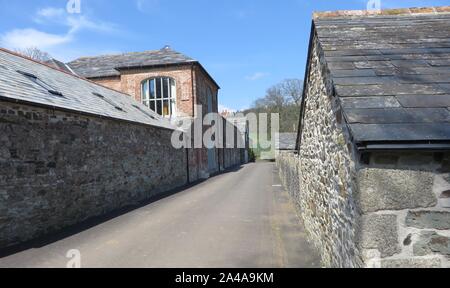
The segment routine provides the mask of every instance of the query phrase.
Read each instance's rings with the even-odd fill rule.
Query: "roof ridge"
[[[379,16],[402,15],[415,15],[438,14],[450,14],[450,6],[439,6],[437,7],[424,7],[402,8],[393,9],[371,10],[341,10],[335,11],[313,12],[313,18],[314,20],[322,18],[351,17],[360,16]]]
[[[88,59],[104,57],[113,56],[120,56],[130,54],[144,53],[153,52],[157,52],[161,50],[144,50],[146,51],[141,51],[127,52],[111,54],[104,54],[93,56],[84,56],[78,57],[78,58],[68,63],[73,62],[77,60],[84,59]]]
[[[65,73],[65,74],[79,79],[90,83],[103,88],[128,96],[130,96],[131,95],[125,93],[106,86],[100,84],[83,77],[82,77],[77,74],[73,74],[51,65],[34,59],[24,55],[14,52],[5,48],[0,47],[0,51],[2,51],[11,55],[25,59],[41,65],[59,72]]]
[[[77,62],[76,61],[87,59],[92,59],[105,57],[124,56],[136,54],[155,53],[163,51],[169,51],[180,54],[188,58],[192,59],[192,57],[190,57],[182,53],[177,51],[170,48],[166,49],[157,49],[141,51],[136,51],[126,52],[114,54],[106,54],[94,56],[83,56],[73,60],[67,63]]]

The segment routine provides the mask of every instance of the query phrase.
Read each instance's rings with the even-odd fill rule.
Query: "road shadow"
[[[213,174],[210,178],[196,181],[151,197],[134,205],[129,205],[100,216],[92,217],[82,222],[59,230],[32,240],[28,241],[5,248],[0,249],[0,259],[31,249],[38,249],[73,236],[87,230],[139,209],[161,200],[190,189],[202,183],[224,174],[239,172],[245,165],[238,165]]]

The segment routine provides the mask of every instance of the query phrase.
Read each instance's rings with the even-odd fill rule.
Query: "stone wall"
[[[245,148],[239,148],[242,147],[246,147],[245,141],[241,132],[236,126],[227,120],[228,119],[223,118],[223,145],[224,149],[219,149],[219,160],[220,166],[224,169],[230,168],[245,163]],[[234,140],[232,136],[227,134],[232,131],[234,135]],[[232,144],[234,148],[225,148]]]
[[[301,146],[297,160],[290,154],[282,153],[278,158],[278,162],[281,168],[281,176],[298,206],[301,216],[310,239],[321,252],[323,265],[329,267],[353,267],[362,266],[355,240],[357,231],[356,225],[358,217],[354,196],[356,171],[352,149],[348,144],[346,133],[339,121],[340,107],[332,96],[332,84],[328,79],[327,70],[323,63],[323,57],[319,45],[315,39],[312,49],[312,58],[310,64],[309,82],[306,88],[306,100],[304,108],[304,119],[302,130]]]
[[[34,107],[0,102],[0,248],[31,239],[79,222],[146,199],[165,191],[184,185],[187,181],[186,149],[174,150],[171,144],[171,131],[153,127]]]
[[[341,123],[343,118],[339,104],[334,96],[332,86],[319,44],[314,40],[308,82],[306,88],[306,100],[303,108],[304,117],[301,129],[301,143],[298,155],[293,153],[282,153],[278,155],[277,162],[283,184],[290,193],[304,222],[309,238],[321,253],[323,267],[450,267],[450,154],[440,153],[406,153],[396,152],[361,155],[350,141],[349,133]]]
[[[373,267],[450,267],[450,154],[434,153],[379,153],[371,154],[368,164],[362,165],[358,173],[358,193],[357,197],[362,217],[361,234],[358,240],[366,266]]]

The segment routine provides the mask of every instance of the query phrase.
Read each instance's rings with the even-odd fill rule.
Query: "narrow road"
[[[289,197],[280,184],[275,164],[262,162],[244,166],[239,169],[214,177],[195,186],[135,210],[86,228],[65,237],[12,254],[0,259],[0,267],[66,267],[69,260],[66,255],[69,250],[78,249],[81,254],[81,267],[88,267],[211,268],[222,267],[227,268],[318,267],[319,261],[314,251],[306,241],[304,231],[297,217]]]

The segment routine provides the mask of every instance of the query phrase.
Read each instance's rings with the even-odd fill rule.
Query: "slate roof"
[[[278,133],[276,136],[275,142],[275,146],[276,150],[285,151],[290,151],[295,150],[296,146],[297,133]]]
[[[314,15],[314,25],[335,89],[335,93],[339,98],[344,112],[344,116],[355,142],[362,147],[368,147],[381,143],[450,143],[450,6],[437,8],[422,8],[387,10],[378,15],[367,15],[371,12],[355,11],[345,11],[318,13]]]
[[[52,59],[49,60],[44,62],[44,64],[49,65],[55,68],[63,71],[69,73],[76,75],[77,75],[68,65],[58,60],[52,58]]]
[[[16,54],[7,50],[0,49],[0,100],[10,101],[72,111],[92,115],[149,125],[169,129],[175,129],[168,120],[163,118],[127,95],[99,85],[69,73],[64,72]],[[37,76],[37,80],[35,80],[27,74]]]
[[[118,55],[109,55],[93,57],[83,57],[68,63],[68,64],[77,74],[87,78],[97,78],[104,77],[119,76],[120,72],[117,70],[129,68],[146,67],[170,65],[190,63],[196,63],[197,61],[181,53],[175,51],[169,48],[164,48],[159,50],[140,52],[126,53]]]

